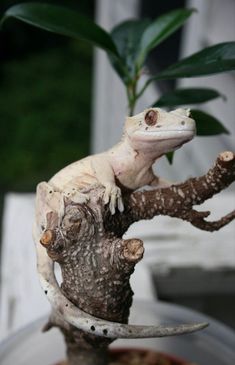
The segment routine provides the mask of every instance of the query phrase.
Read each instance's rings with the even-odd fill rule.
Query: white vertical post
[[[117,75],[113,70],[107,58],[107,55],[102,51],[97,49],[95,52],[94,92],[93,109],[93,127],[92,144],[93,152],[100,152],[116,143],[121,136],[124,119],[127,112],[127,106],[125,90],[121,81]],[[108,31],[114,27],[115,25],[124,20],[137,17],[138,13],[138,0],[131,0],[127,1],[119,0],[112,1],[106,0],[96,0],[96,22]]]
[[[102,151],[117,143],[121,136],[124,121],[127,114],[127,99],[125,89],[122,82],[110,65],[109,61],[105,53],[100,50],[95,50],[94,74],[93,103],[93,117],[92,140],[92,149],[94,153]],[[104,28],[109,31],[117,24],[125,20],[138,17],[139,11],[139,0],[117,0],[113,1],[105,0],[97,0],[96,22]],[[148,106],[157,99],[158,95],[157,89],[151,85],[138,103],[136,110],[142,110]],[[142,83],[146,82],[146,77],[142,77]]]

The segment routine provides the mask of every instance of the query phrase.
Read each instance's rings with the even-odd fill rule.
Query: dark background
[[[1,194],[7,191],[34,191],[36,185],[39,181],[46,180],[63,166],[88,154],[89,147],[91,106],[92,62],[92,48],[84,42],[79,42],[38,29],[19,21],[11,19],[5,23],[0,35],[0,119],[1,123],[0,144],[0,158],[4,167],[1,172],[0,181],[0,188]],[[79,0],[81,1],[50,1],[51,3],[62,4],[74,8],[92,18],[94,13],[94,1]],[[1,1],[0,10],[1,14],[11,5],[18,1]]]

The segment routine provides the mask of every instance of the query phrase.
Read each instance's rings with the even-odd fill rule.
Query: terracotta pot
[[[119,365],[134,365],[132,364],[139,365],[195,365],[184,360],[171,355],[146,349],[126,348],[128,349],[112,349],[110,352],[110,363],[115,365],[116,363]],[[67,361],[63,361],[52,365],[68,365]]]
[[[137,360],[135,359],[139,358],[140,360],[139,364],[143,365],[143,361],[145,365],[190,365],[189,363],[184,360],[171,355],[160,352],[156,352],[151,350],[141,349],[129,348],[131,349],[113,349],[111,350],[111,354],[110,356],[112,361],[120,361],[120,363],[122,359],[126,359],[126,361],[125,365],[128,365],[128,358]]]

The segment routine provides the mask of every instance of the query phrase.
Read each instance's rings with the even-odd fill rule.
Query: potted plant
[[[135,265],[143,256],[143,242],[137,238],[125,240],[121,237],[131,224],[142,219],[148,219],[161,214],[184,219],[202,230],[215,231],[229,223],[235,216],[233,212],[215,222],[204,220],[211,212],[199,212],[192,207],[201,203],[234,182],[235,155],[229,150],[220,154],[214,166],[203,177],[190,179],[180,185],[169,184],[150,174],[153,161],[165,153],[171,162],[174,150],[194,137],[196,120],[198,135],[227,133],[226,128],[214,117],[198,110],[178,109],[172,112],[164,111],[158,107],[170,107],[205,102],[220,96],[219,91],[208,89],[179,89],[164,95],[145,111],[133,116],[136,103],[151,82],[157,80],[206,75],[233,70],[235,66],[235,42],[229,42],[209,47],[171,66],[148,80],[141,90],[137,87],[148,53],[178,29],[194,13],[193,9],[177,9],[150,22],[145,20],[128,21],[118,25],[109,33],[78,13],[68,9],[53,5],[36,3],[14,5],[5,12],[2,23],[10,16],[47,30],[75,38],[82,38],[106,51],[113,67],[125,85],[128,103],[129,117],[126,121],[123,140],[119,145],[100,155],[92,156],[62,170],[47,183],[40,183],[37,188],[36,217],[34,232],[38,258],[38,271],[43,289],[54,308],[45,330],[55,326],[60,328],[65,338],[69,364],[88,364],[107,365],[110,361],[123,364],[141,363],[154,364],[164,361],[173,365],[181,363],[177,360],[144,351],[108,353],[108,346],[116,338],[160,337],[191,332],[206,327],[205,323],[170,326],[135,326],[127,324],[133,295],[129,283],[129,277],[133,273]],[[53,267],[55,261],[60,264],[63,281],[60,289],[54,274]],[[134,191],[142,186],[146,183],[158,188],[150,191]],[[155,132],[163,127],[161,134]],[[133,172],[131,166],[137,166]]]

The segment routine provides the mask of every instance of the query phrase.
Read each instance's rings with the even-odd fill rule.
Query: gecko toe
[[[125,211],[124,210],[124,206],[122,198],[120,198],[122,197],[118,198],[118,210],[121,212]]]
[[[109,207],[111,214],[114,215],[115,213],[115,205],[110,202]]]

